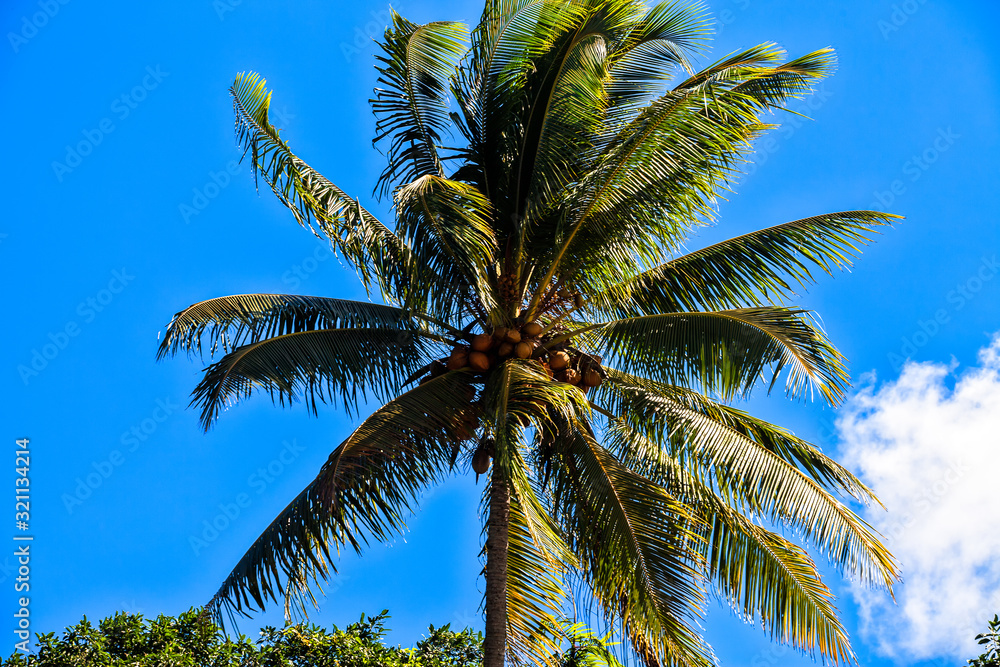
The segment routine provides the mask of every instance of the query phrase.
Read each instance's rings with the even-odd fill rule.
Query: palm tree
[[[214,356],[193,396],[206,430],[224,406],[264,389],[277,402],[333,403],[355,414],[370,394],[383,402],[331,455],[316,477],[253,543],[206,607],[218,617],[263,608],[269,600],[305,608],[313,585],[335,574],[338,553],[397,536],[425,489],[456,472],[488,473],[482,508],[485,526],[485,667],[502,667],[505,660],[545,662],[559,650],[559,620],[573,595],[620,628],[631,650],[648,665],[710,665],[715,658],[696,627],[710,595],[722,599],[745,621],[762,624],[774,639],[838,662],[853,660],[849,640],[812,558],[788,533],[863,583],[890,588],[898,568],[877,534],[844,503],[878,500],[851,472],[793,433],[732,407],[767,375],[795,398],[816,390],[835,405],[849,384],[842,358],[806,311],[783,304],[818,271],[842,270],[892,215],[869,211],[833,213],[782,224],[685,254],[679,251],[692,230],[713,220],[717,195],[727,187],[768,125],[760,118],[808,92],[835,64],[829,48],[789,61],[773,43],[735,53],[696,73],[689,60],[706,46],[708,23],[701,7],[673,0],[648,8],[636,0],[490,0],[471,36],[456,22],[413,24],[395,13],[381,43],[374,111],[388,162],[375,191],[392,199],[397,221],[389,227],[294,154],[267,119],[271,94],[258,74],[241,74],[232,86],[238,138],[253,168],[303,226],[326,238],[384,303],[272,294],[227,296],[195,304],[173,317],[158,355],[209,348]]]

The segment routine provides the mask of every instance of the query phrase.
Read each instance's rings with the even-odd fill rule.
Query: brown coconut
[[[490,368],[490,362],[488,356],[482,352],[478,351],[474,351],[469,354],[468,359],[468,365],[474,370],[478,372],[484,372]]]
[[[509,329],[506,334],[505,339],[508,342],[514,344],[521,342],[521,334],[518,330],[514,329]]]
[[[507,342],[502,342],[498,348],[497,353],[500,357],[506,357],[510,355],[514,350],[514,344]]]
[[[474,351],[483,352],[489,350],[493,343],[492,337],[486,334],[479,334],[473,338],[472,344],[471,346]]]
[[[582,384],[586,387],[599,387],[602,382],[602,378],[599,372],[593,369],[588,369],[583,373]]]
[[[558,351],[551,354],[549,361],[550,366],[553,370],[558,371],[565,369],[569,365],[570,359],[569,355],[562,351]]]
[[[525,341],[516,344],[515,351],[517,357],[523,359],[530,357],[534,350],[534,346],[530,343]]]
[[[501,326],[494,329],[493,334],[494,339],[502,342],[505,338],[509,329]]]
[[[488,450],[484,447],[480,446],[473,455],[472,462],[472,468],[478,476],[486,473],[490,467],[491,459]]]
[[[465,351],[455,350],[449,358],[447,365],[448,370],[455,371],[468,366],[469,358]]]
[[[580,384],[581,378],[580,374],[576,370],[572,369],[567,369],[564,373],[564,382],[575,386]]]
[[[542,333],[543,329],[542,325],[538,322],[530,322],[521,329],[521,333],[525,336],[531,338],[537,337]]]

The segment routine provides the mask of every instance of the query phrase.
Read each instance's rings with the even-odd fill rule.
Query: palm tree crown
[[[891,588],[898,567],[873,530],[844,504],[844,497],[877,502],[872,492],[842,466],[793,434],[730,406],[767,376],[795,397],[815,390],[836,405],[849,384],[842,358],[805,311],[784,304],[815,272],[844,268],[877,229],[896,216],[870,211],[833,213],[790,222],[684,254],[681,245],[695,228],[713,220],[717,195],[728,186],[767,125],[761,117],[805,93],[834,67],[829,48],[789,61],[775,44],[757,45],[695,72],[690,60],[707,46],[708,22],[702,8],[682,0],[647,6],[636,0],[490,0],[472,33],[452,21],[416,25],[394,13],[381,45],[373,110],[388,163],[374,189],[393,200],[396,221],[390,228],[294,154],[268,120],[270,93],[258,74],[241,74],[232,86],[238,137],[253,168],[303,226],[326,238],[384,303],[272,294],[238,295],[195,304],[173,317],[159,355],[203,349],[219,354],[193,393],[207,429],[224,405],[264,389],[278,402],[335,403],[354,413],[369,394],[385,402],[336,448],[317,476],[253,543],[207,607],[215,613],[252,610],[283,597],[304,607],[312,581],[332,576],[338,552],[396,536],[425,489],[459,470],[489,473],[482,502],[486,536],[486,667],[512,660],[546,663],[559,647],[558,622],[571,591],[584,591],[592,608],[620,626],[629,646],[647,665],[710,665],[715,658],[696,627],[708,596],[718,596],[745,620],[763,625],[774,638],[840,663],[854,656],[813,560],[789,533],[865,583]]]

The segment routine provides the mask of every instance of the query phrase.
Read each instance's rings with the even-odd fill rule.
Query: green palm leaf
[[[398,232],[407,240],[415,255],[427,258],[426,263],[437,277],[434,292],[440,295],[432,298],[437,311],[453,311],[452,320],[460,318],[464,298],[472,292],[481,308],[490,311],[497,306],[488,287],[489,271],[496,249],[496,241],[491,227],[492,211],[489,201],[475,188],[464,183],[425,174],[397,190],[395,196],[399,223]]]
[[[632,472],[584,431],[576,430],[562,441],[561,463],[554,481],[553,502],[571,545],[581,561],[581,573],[606,615],[620,620],[635,652],[648,664],[703,666],[715,664],[710,650],[691,629],[692,620],[699,615],[703,597],[697,516],[660,486]]]
[[[720,497],[697,475],[692,474],[673,457],[620,420],[615,420],[611,428],[612,450],[621,452],[629,459],[638,460],[679,499],[686,503],[702,519],[703,553],[708,574],[720,596],[739,614],[748,621],[761,625],[776,640],[808,651],[818,646],[822,655],[831,657],[835,663],[855,661],[846,632],[837,618],[830,591],[822,582],[815,565],[806,552],[779,535],[754,523]]]
[[[656,414],[647,410],[644,400],[665,397],[705,416],[739,433],[750,441],[799,469],[825,489],[849,496],[868,505],[874,503],[884,508],[874,492],[846,468],[825,454],[812,444],[783,429],[735,408],[713,401],[694,391],[633,376],[608,367],[606,371],[609,381],[598,393],[596,399],[614,414],[626,414],[647,415],[648,421],[640,418],[640,422],[655,430]],[[659,457],[643,458],[646,453],[622,459],[641,473],[657,480]],[[682,460],[689,456],[683,451],[685,442],[675,443],[681,448],[671,454]]]
[[[810,83],[829,72],[828,51],[817,52],[786,71],[777,66],[784,52],[768,44],[732,56],[697,74],[643,109],[636,118],[616,130],[615,136],[572,196],[573,208],[541,237],[547,241],[553,233],[557,243],[548,250],[541,239],[533,245],[533,252],[544,252],[549,270],[541,280],[530,308],[534,309],[544,290],[559,271],[571,272],[586,264],[591,280],[610,287],[635,275],[635,260],[614,262],[616,255],[606,257],[603,251],[616,249],[624,238],[635,247],[633,257],[648,263],[665,250],[674,250],[688,229],[714,216],[713,204],[720,188],[728,181],[751,150],[751,140],[767,128],[758,118],[787,99],[801,95]]]

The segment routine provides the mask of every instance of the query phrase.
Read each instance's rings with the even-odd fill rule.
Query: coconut
[[[496,340],[500,341],[504,340],[509,330],[507,327],[497,327],[493,332],[493,336]]]
[[[576,308],[582,308],[584,304],[584,298],[581,293],[574,294],[574,304]]]
[[[521,342],[521,334],[518,330],[514,329],[509,329],[506,334],[505,340],[510,343],[515,344]]]
[[[534,349],[534,347],[530,342],[522,341],[516,345],[515,352],[517,357],[524,359],[530,357]]]
[[[480,446],[476,451],[473,456],[471,464],[473,469],[478,476],[486,473],[490,467],[491,459],[486,447]]]
[[[602,378],[599,372],[594,369],[588,369],[583,373],[582,384],[587,387],[596,387],[600,386],[602,382]]]
[[[562,381],[575,386],[579,384],[581,380],[580,374],[576,370],[572,369],[566,369],[564,377],[566,378]]]
[[[490,365],[489,358],[483,352],[475,351],[469,354],[468,359],[468,365],[478,372],[484,372],[489,369]]]
[[[469,362],[469,356],[464,352],[456,349],[449,358],[447,365],[448,370],[452,370],[453,371],[458,370],[467,366]]]
[[[480,334],[475,336],[472,342],[472,350],[479,352],[484,352],[489,350],[493,342],[492,337],[486,334]]]
[[[539,336],[543,330],[543,326],[538,322],[531,322],[522,327],[521,332],[524,336],[531,338]]]
[[[558,351],[551,354],[549,362],[551,368],[556,371],[564,369],[569,365],[570,359],[569,355],[562,351]]]
[[[500,357],[504,357],[508,356],[512,353],[514,349],[514,344],[507,342],[502,342],[498,348],[497,352]]]

